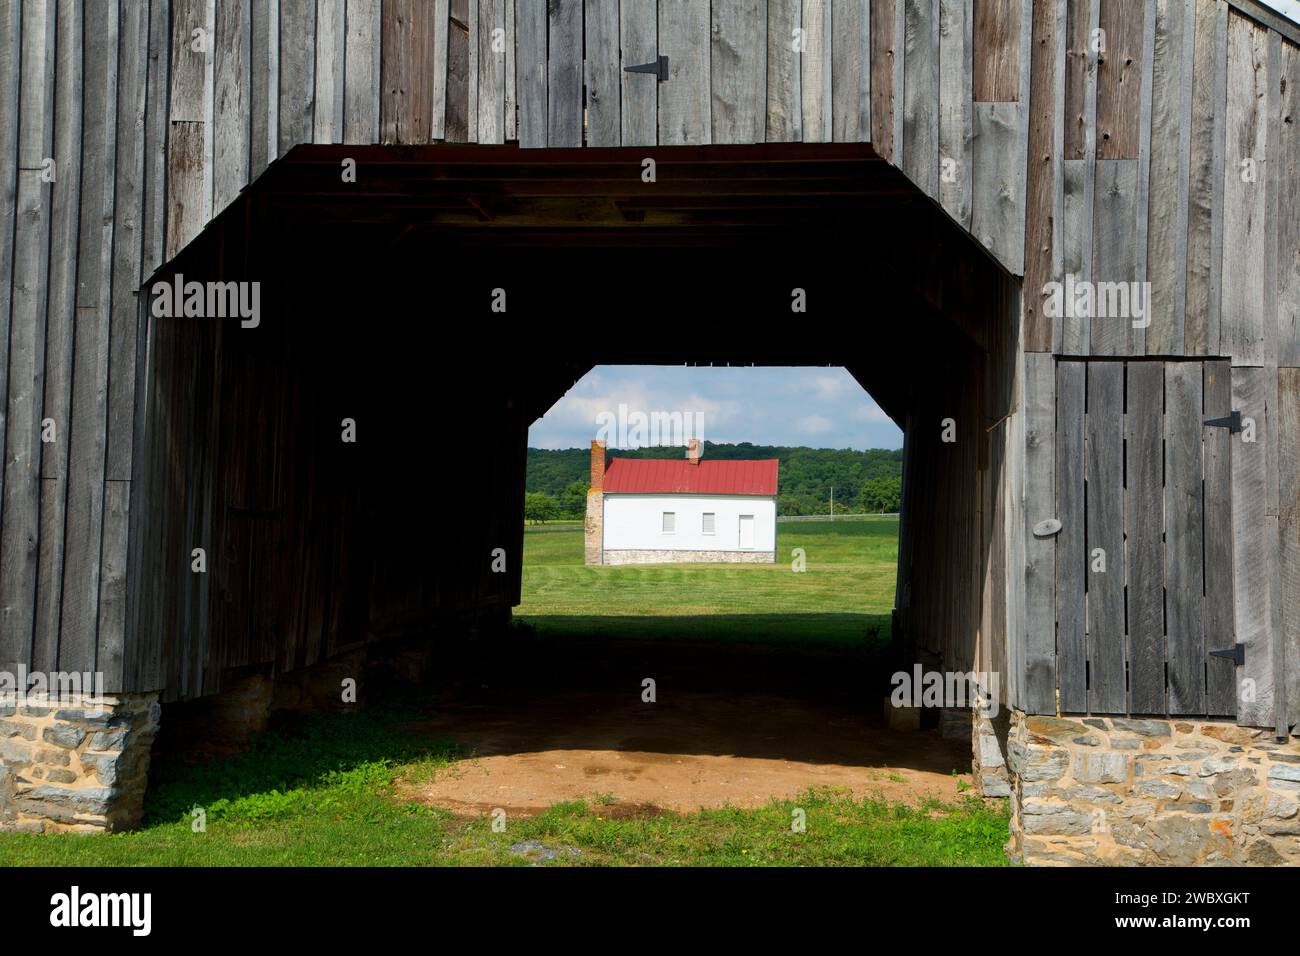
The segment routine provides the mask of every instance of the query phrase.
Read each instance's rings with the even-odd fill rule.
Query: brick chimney
[[[689,438],[686,454],[686,458],[689,464],[694,465],[698,465],[700,461],[701,451],[701,444],[698,438]]]
[[[586,511],[584,526],[584,564],[595,565],[603,564],[603,484],[606,467],[606,442],[602,440],[593,440],[591,444],[590,484],[587,496]]]
[[[606,467],[606,441],[602,439],[595,439],[591,443],[590,478],[590,490],[599,491],[603,490],[603,483]]]

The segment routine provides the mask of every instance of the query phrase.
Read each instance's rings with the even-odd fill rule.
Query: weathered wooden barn
[[[1300,708],[1300,29],[1255,0],[96,0],[0,0],[0,482],[0,668],[102,673],[124,733],[82,735],[59,785],[23,735],[77,713],[0,709],[15,728],[0,771],[0,826],[120,826],[133,820],[158,703],[211,696],[250,669],[283,676],[397,635],[438,640],[503,621],[519,595],[523,467],[527,426],[594,363],[843,364],[905,431],[905,488],[896,623],[917,655],[947,670],[999,672],[1003,723],[976,720],[981,775],[1013,796],[1013,845],[1027,860],[1181,861],[1153,831],[1177,821],[1202,861],[1294,859],[1294,839],[1267,830],[1300,790],[1286,741]],[[1094,810],[1140,800],[1133,742],[1188,749],[1194,736],[1205,759],[1254,762],[1217,777],[1219,804],[1176,785],[1117,829],[1097,830]],[[586,319],[613,311],[679,330],[652,340],[586,335]],[[467,493],[431,466],[430,453],[470,456],[481,479]],[[571,341],[533,335],[539,321],[573,316]],[[731,333],[741,319],[772,328],[757,347]],[[507,553],[506,574],[489,572],[495,548]],[[185,315],[186,282],[203,292]]]

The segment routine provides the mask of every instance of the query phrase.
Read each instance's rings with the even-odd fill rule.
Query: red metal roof
[[[683,459],[635,459],[613,458],[607,464],[603,490],[609,493],[746,495],[776,496],[779,460],[726,460],[704,459],[694,465]]]

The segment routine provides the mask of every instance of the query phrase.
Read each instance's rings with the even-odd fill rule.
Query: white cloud
[[[901,433],[843,368],[632,366],[603,366],[592,370],[535,423],[529,433],[532,446],[550,448],[585,447],[597,431],[597,414],[616,413],[620,404],[628,405],[628,411],[697,413],[703,416],[705,439],[717,442],[864,448],[877,447],[896,448],[901,445]]]
[[[800,428],[811,435],[815,435],[822,434],[831,430],[833,426],[831,420],[819,415],[810,415],[799,419],[798,423]]]

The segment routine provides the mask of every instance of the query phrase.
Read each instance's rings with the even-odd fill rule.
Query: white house
[[[778,460],[701,460],[698,441],[692,440],[685,459],[606,459],[606,442],[593,440],[591,454],[591,484],[588,494],[585,528],[585,564],[717,562],[775,562]]]

